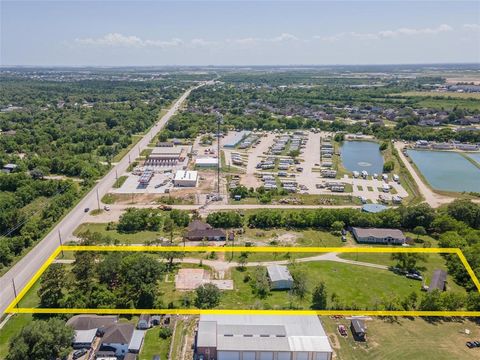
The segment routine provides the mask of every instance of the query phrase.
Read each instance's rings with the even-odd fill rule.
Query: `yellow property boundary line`
[[[6,313],[80,314],[142,314],[146,313],[165,314],[197,315],[202,314],[214,314],[223,315],[227,314],[248,315],[321,315],[328,316],[335,315],[352,316],[356,315],[373,316],[439,316],[443,317],[462,316],[469,316],[480,317],[480,311],[389,311],[367,310],[267,310],[203,309],[88,309],[66,308],[19,308],[18,304],[21,300],[60,253],[64,251],[85,251],[108,252],[118,251],[127,252],[222,252],[283,253],[326,253],[330,252],[347,253],[405,253],[444,254],[456,254],[460,259],[475,285],[480,293],[480,283],[461,250],[457,248],[422,248],[354,247],[249,247],[189,246],[110,246],[70,246],[62,245],[56,249],[7,308]]]

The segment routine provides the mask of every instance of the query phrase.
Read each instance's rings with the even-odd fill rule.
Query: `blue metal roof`
[[[362,211],[364,211],[370,213],[379,213],[389,208],[385,206],[380,204],[366,204],[362,206]]]

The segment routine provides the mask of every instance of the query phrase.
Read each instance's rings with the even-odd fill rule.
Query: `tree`
[[[65,283],[66,275],[62,264],[55,264],[50,265],[47,270],[43,275],[40,282],[40,287],[38,291],[38,295],[40,299],[40,307],[45,308],[59,308],[63,297],[63,292],[62,290]]]
[[[292,293],[298,297],[300,299],[304,299],[308,291],[306,280],[306,274],[302,271],[297,271],[293,273],[292,272],[293,282]]]
[[[93,283],[93,279],[95,274],[95,253],[91,251],[80,251],[75,253],[75,261],[72,270],[73,273],[80,289],[86,292],[90,289]]]
[[[239,258],[238,263],[241,270],[245,270],[245,265],[246,265],[249,254],[248,252],[241,252]]]
[[[383,172],[388,173],[392,171],[393,171],[394,167],[394,162],[391,160],[389,160],[385,162],[383,166]]]
[[[258,297],[262,299],[266,298],[269,295],[270,291],[270,285],[266,271],[264,267],[258,266],[257,266],[254,271],[253,275],[252,284],[254,294]]]
[[[334,221],[331,226],[331,230],[335,233],[341,232],[344,228],[345,227],[345,223],[342,221]]]
[[[441,298],[441,294],[440,290],[436,289],[433,290],[433,291],[425,293],[419,305],[419,310],[426,311],[439,311],[443,310],[443,303]]]
[[[121,264],[120,273],[121,282],[126,285],[130,286],[131,288],[139,290],[143,285],[154,284],[158,281],[162,273],[161,265],[155,257],[149,254],[140,254],[138,253],[124,257]]]
[[[327,291],[324,282],[320,282],[315,288],[312,295],[312,303],[311,308],[314,310],[323,310],[327,309]]]
[[[426,258],[424,254],[416,253],[392,253],[391,255],[391,259],[397,261],[397,262],[396,266],[402,270],[409,271],[418,269],[417,268],[417,263],[419,262],[423,262],[427,259]]]
[[[210,309],[216,307],[220,302],[221,293],[218,287],[213,284],[208,283],[198,287],[195,291],[196,295],[194,302],[195,306],[200,309]]]
[[[70,327],[66,326],[64,321],[57,318],[53,318],[46,321],[42,320],[36,320],[28,324],[21,330],[19,334],[13,337],[10,343],[8,354],[5,360],[23,360],[27,359],[48,360],[66,358],[71,350],[71,346],[74,336],[74,330]]]

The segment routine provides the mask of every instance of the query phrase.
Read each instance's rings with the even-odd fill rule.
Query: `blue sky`
[[[443,1],[312,1],[308,2],[270,1],[170,1],[7,1],[1,0],[1,65],[237,65],[310,64],[359,64],[480,62],[480,1]]]

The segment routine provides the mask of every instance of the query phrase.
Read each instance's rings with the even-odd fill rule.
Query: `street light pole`
[[[217,169],[217,197],[219,200],[220,196],[220,171],[221,164],[220,143],[220,126],[222,122],[223,119],[221,114],[217,112],[217,154],[218,158]]]

